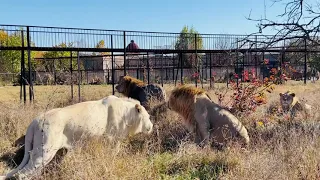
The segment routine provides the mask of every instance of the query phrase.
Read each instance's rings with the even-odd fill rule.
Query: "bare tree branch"
[[[241,47],[245,46],[248,43],[253,44],[251,43],[259,44],[263,46],[263,48],[268,48],[276,46],[280,42],[286,40],[301,39],[305,39],[309,41],[314,45],[318,46],[320,45],[319,38],[317,38],[320,28],[320,3],[316,2],[308,3],[307,0],[272,0],[272,7],[280,3],[285,3],[284,12],[278,15],[277,16],[278,20],[272,20],[267,18],[263,18],[257,19],[251,18],[251,10],[249,15],[246,19],[257,23],[257,27],[259,28],[259,31],[248,35],[243,39],[238,42],[243,43],[239,46]],[[271,29],[276,31],[275,35],[269,36],[263,36],[262,32],[268,29]],[[257,41],[252,37],[258,36],[261,40]]]

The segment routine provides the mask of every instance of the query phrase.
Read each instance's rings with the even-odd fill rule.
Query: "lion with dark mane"
[[[183,121],[189,131],[195,133],[195,142],[199,145],[203,144],[206,145],[210,139],[211,140],[219,145],[223,145],[228,138],[234,137],[240,139],[245,145],[249,144],[249,138],[248,133],[246,129],[238,119],[227,110],[221,107],[217,104],[212,101],[208,94],[204,91],[195,87],[188,86],[182,85],[184,86],[177,87],[173,90],[169,98],[168,105],[167,103],[168,108],[176,112],[183,117]]]
[[[142,81],[138,79],[134,78],[130,76],[121,76],[119,80],[118,85],[115,87],[117,91],[127,97],[129,97],[137,100],[140,101],[141,105],[145,107],[148,110],[150,110],[150,102],[152,98],[152,100],[165,101],[166,99],[166,94],[164,89],[158,85],[152,84],[147,85]]]

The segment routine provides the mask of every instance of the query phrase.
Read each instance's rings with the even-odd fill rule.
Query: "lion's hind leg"
[[[41,146],[37,146],[37,148],[33,150],[30,154],[30,159],[28,163],[24,168],[19,171],[18,172],[19,179],[23,177],[32,177],[39,174],[43,169],[54,157],[59,149],[60,148],[47,147],[49,146],[41,148]]]
[[[198,145],[203,146],[207,145],[210,139],[210,131],[209,133],[210,128],[210,124],[208,120],[207,119],[207,115],[208,117],[207,111],[203,111],[205,112],[196,112],[195,115],[196,126],[195,129],[195,143]]]
[[[33,141],[35,130],[35,125],[38,123],[35,121],[33,121],[29,126],[27,129],[26,135],[25,137],[25,141],[24,156],[22,161],[19,166],[10,172],[6,175],[6,178],[10,178],[11,177],[26,165],[30,159],[29,151],[33,149]]]
[[[53,159],[57,152],[61,147],[61,142],[61,138],[52,135],[55,133],[47,129],[45,130],[40,130],[38,131],[34,134],[33,149],[30,153],[30,157],[28,163],[21,169],[17,172],[19,178],[17,179],[22,179],[26,178],[28,179],[40,174],[44,167]]]

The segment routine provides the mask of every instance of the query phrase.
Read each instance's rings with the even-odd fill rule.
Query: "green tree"
[[[46,51],[48,52],[44,52],[43,55],[44,60],[40,61],[39,63],[38,70],[44,70],[49,72],[53,72],[54,70],[59,71],[68,71],[70,68],[70,51]],[[77,52],[73,51],[75,52],[72,52],[72,67],[73,69],[77,69]],[[73,43],[65,44],[67,43],[62,43],[55,46],[53,47],[62,48],[73,47]],[[83,65],[80,66],[82,66],[81,69],[83,69]]]
[[[21,51],[19,50],[1,50],[0,53],[0,72],[16,73],[20,72],[21,68]],[[0,30],[0,46],[7,47],[22,47],[22,43],[24,40],[24,46],[27,46],[27,36],[25,33],[22,41],[21,31],[17,31],[10,34],[9,34],[4,30]],[[32,51],[31,52],[31,64],[33,69],[35,67],[35,63],[33,60],[34,57],[36,52]],[[24,51],[25,61],[25,65],[27,69],[28,66],[28,52]],[[36,45],[32,41],[30,44],[32,46]]]
[[[202,36],[196,31],[194,27],[189,28],[189,27],[185,25],[182,29],[178,38],[175,44],[175,49],[180,50],[195,50],[195,49],[199,50],[203,49],[203,43]],[[201,74],[199,69],[203,69],[201,67],[201,61],[200,54],[198,53],[184,53],[183,52],[182,57],[183,66],[191,68],[192,74],[193,72],[193,77],[190,77],[199,80],[199,75]]]
[[[198,50],[203,49],[203,43],[202,36],[196,31],[194,27],[189,28],[189,27],[185,25],[182,29],[178,38],[175,44],[175,49],[180,50],[192,50],[196,49]],[[184,53],[182,59],[183,57],[183,65],[189,67],[197,67],[201,64],[199,64],[200,61],[199,57],[199,53],[195,54],[196,53]],[[195,60],[198,59],[198,62]],[[198,56],[198,58],[195,57]]]
[[[182,50],[186,50],[195,49],[195,45],[197,42],[197,49],[203,49],[203,41],[201,35],[196,31],[194,27],[189,28],[189,27],[185,25],[182,29],[176,43],[175,44],[175,49]],[[197,39],[196,41],[194,40]]]

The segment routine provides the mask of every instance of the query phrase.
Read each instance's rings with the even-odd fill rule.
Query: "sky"
[[[90,28],[101,29],[128,30],[160,32],[180,32],[184,25],[193,26],[199,33],[218,34],[247,34],[257,32],[256,22],[249,21],[244,17],[247,17],[251,10],[251,18],[257,18],[264,17],[264,0],[192,0],[160,0],[156,1],[140,0],[121,0],[117,1],[99,0],[22,0],[0,0],[1,7],[0,16],[0,24],[47,26],[64,27]],[[279,5],[271,7],[270,0],[266,0],[266,14],[268,18],[272,18],[283,11],[283,7]],[[267,31],[263,34],[269,34],[273,32]]]

